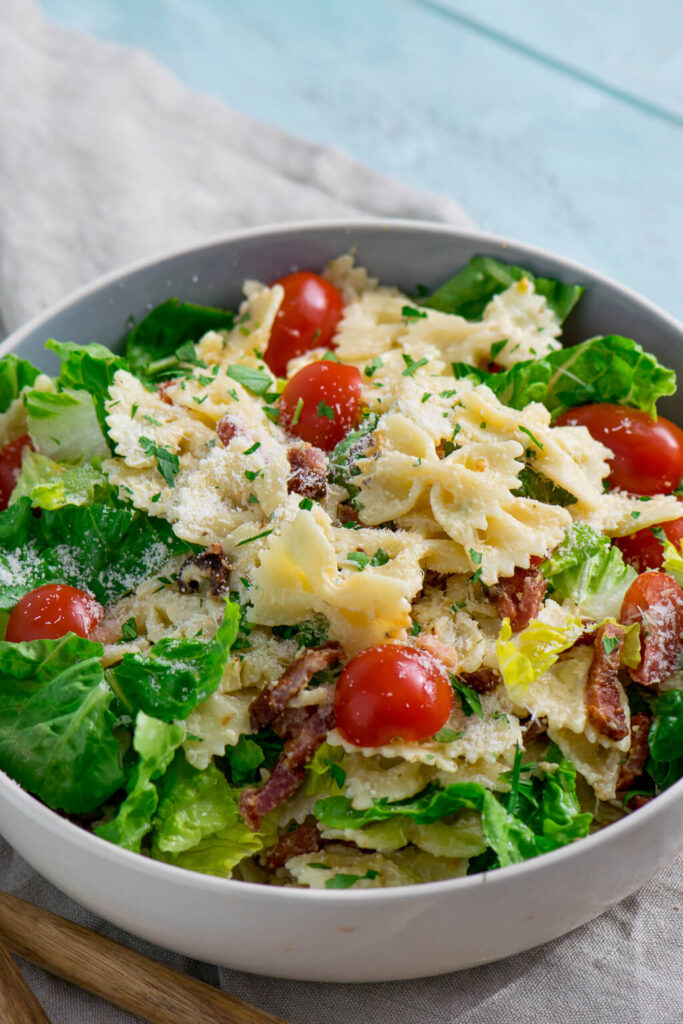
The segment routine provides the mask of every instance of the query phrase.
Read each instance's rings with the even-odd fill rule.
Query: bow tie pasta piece
[[[266,286],[258,282],[252,281],[245,283],[244,290],[247,297],[240,307],[235,326],[232,330],[219,332],[210,331],[199,342],[196,349],[197,355],[210,367],[218,365],[225,371],[229,365],[240,362],[257,368],[263,365],[262,359],[256,354],[265,352],[274,320],[283,299],[284,291],[281,285]]]
[[[321,613],[330,621],[330,638],[340,641],[348,654],[392,638],[403,638],[410,623],[410,601],[421,588],[423,576],[419,561],[424,549],[419,538],[380,534],[390,560],[382,564],[367,565],[360,569],[349,561],[348,568],[339,568],[335,541],[351,531],[334,531],[327,515],[320,507],[314,507],[311,511],[299,509],[293,520],[284,523],[279,533],[274,533],[260,549],[258,566],[251,571],[251,579],[249,620],[256,624],[273,626],[297,622]],[[356,543],[355,538],[348,538],[349,547]]]
[[[493,360],[505,369],[518,362],[542,357],[562,347],[557,339],[561,332],[561,324],[554,312],[548,305],[545,297],[536,293],[532,282],[526,276],[492,298],[483,313],[483,324],[496,336]]]

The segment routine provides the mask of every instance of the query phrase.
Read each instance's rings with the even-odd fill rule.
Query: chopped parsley
[[[388,554],[380,546],[372,557],[361,551],[353,551],[348,553],[347,560],[356,566],[359,571],[363,571],[367,566],[376,567],[387,564],[390,559]]]
[[[246,450],[241,453],[245,456],[255,453],[260,447],[261,443],[257,441]]]
[[[402,316],[404,319],[411,320],[422,319],[427,318],[427,312],[407,305],[402,307]]]
[[[371,378],[377,370],[385,365],[380,356],[376,356],[364,367],[364,375],[369,378]]]
[[[297,403],[291,422],[292,425],[296,425],[299,420],[301,412],[304,406],[303,398],[299,397]]]
[[[325,889],[344,889],[352,887],[358,881],[366,879],[374,879],[378,877],[378,872],[370,868],[364,875],[360,876],[355,874],[339,873],[326,880],[325,885]]]
[[[306,510],[311,510],[313,506],[313,502],[310,498],[306,497],[299,503],[299,508]]]
[[[175,479],[179,472],[180,467],[178,456],[146,436],[141,436],[139,439],[140,446],[146,454],[154,457],[159,471],[169,487],[175,487]]]
[[[463,711],[466,717],[470,717],[473,713],[483,719],[483,714],[480,697],[475,690],[468,686],[451,673],[449,673],[449,678],[455,693],[458,697]]]
[[[533,434],[529,429],[522,425],[518,425],[518,429],[530,438],[535,445],[540,449],[543,449],[543,445]]]
[[[132,616],[122,623],[122,640],[125,642],[130,642],[134,640],[138,637],[138,632],[135,618]]]
[[[444,727],[434,734],[432,738],[434,741],[442,743],[448,743],[456,741],[462,738],[464,735],[464,731],[456,731],[446,727]]]
[[[616,637],[603,636],[602,641],[603,646],[606,654],[608,655],[612,653],[617,648],[620,640]]]
[[[428,363],[428,360],[425,356],[418,360],[414,360],[408,353],[402,353],[402,357],[406,367],[402,372],[402,375],[412,377],[417,370]]]
[[[242,546],[267,536],[274,532],[273,528],[269,529],[238,542],[235,546]]]
[[[332,421],[335,419],[335,410],[323,401],[319,401],[316,412],[317,417],[322,418],[326,418]]]
[[[506,338],[493,343],[490,350],[490,362],[495,362],[497,357],[508,342],[509,339]]]

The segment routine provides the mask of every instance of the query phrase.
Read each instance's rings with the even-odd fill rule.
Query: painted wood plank
[[[354,0],[324,7],[315,0],[293,0],[278,6],[267,0],[251,0],[248,7],[233,0],[197,0],[190,6],[178,0],[138,3],[134,0],[43,0],[43,9],[65,23],[150,50],[191,86],[219,97],[239,109],[301,135],[342,146],[361,159],[412,184],[456,197],[483,228],[539,244],[583,261],[626,282],[678,315],[683,315],[680,281],[683,274],[683,205],[680,200],[683,137],[679,129],[481,34],[470,30],[412,0]],[[593,8],[584,0],[580,5],[586,14]]]
[[[585,76],[622,95],[683,120],[683,4],[678,0],[601,0],[595,4],[573,0],[528,0],[511,4],[508,0],[488,0],[483,4],[474,0],[414,0],[428,8],[449,12],[463,27],[488,33],[502,43],[530,52],[538,59],[554,63],[581,77]]]

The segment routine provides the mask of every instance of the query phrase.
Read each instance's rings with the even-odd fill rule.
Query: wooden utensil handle
[[[5,946],[0,943],[0,1021],[15,1024],[50,1024],[49,1020]]]
[[[52,973],[154,1024],[287,1024],[282,1020],[196,980],[183,975],[114,941],[8,894],[0,893],[0,937],[13,952]],[[43,1018],[26,1018],[26,1024],[43,1024]],[[0,1015],[2,1021],[14,1019]]]

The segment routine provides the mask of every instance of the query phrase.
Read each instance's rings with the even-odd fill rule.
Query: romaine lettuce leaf
[[[532,682],[546,671],[555,663],[562,652],[571,648],[583,631],[581,620],[575,617],[569,617],[566,627],[552,626],[538,620],[532,620],[526,628],[513,636],[509,620],[504,618],[496,645],[496,650],[500,669],[505,685],[513,700]]]
[[[664,539],[664,556],[662,569],[673,577],[679,585],[683,586],[683,553],[667,538]]]
[[[238,633],[240,612],[239,605],[226,601],[224,620],[211,640],[199,638],[163,638],[155,644],[149,654],[126,653],[121,661],[111,668],[110,676],[117,693],[131,709],[144,711],[149,715],[168,722],[184,718],[195,706],[213,693],[220,683],[230,650]]]
[[[177,537],[168,523],[133,509],[94,504],[87,506],[68,505],[54,510],[44,510],[40,517],[33,515],[29,498],[22,498],[0,514],[0,610],[10,610],[24,593],[46,582],[65,582],[89,591],[105,606],[131,592],[142,581],[160,570],[172,556],[196,550]]]
[[[41,372],[29,362],[11,353],[0,359],[0,413],[4,413],[25,387],[31,387]]]
[[[136,717],[133,746],[138,758],[127,785],[128,794],[113,819],[95,828],[95,833],[102,838],[135,852],[140,852],[142,838],[152,829],[152,821],[159,799],[157,789],[153,781],[163,776],[172,760],[176,750],[185,738],[185,729],[178,725],[165,723],[139,712]]]
[[[55,352],[62,361],[58,383],[60,388],[68,390],[85,390],[91,395],[101,429],[106,435],[105,402],[108,396],[108,390],[118,369],[127,369],[127,362],[106,347],[96,343],[84,346],[71,342],[61,342],[51,339],[46,342],[46,348]]]
[[[486,307],[493,297],[525,277],[533,283],[536,293],[543,295],[560,322],[564,322],[584,290],[580,285],[566,285],[556,280],[537,277],[524,268],[504,263],[491,257],[474,257],[467,266],[446,282],[427,299],[420,299],[420,304],[447,313],[460,315],[469,320],[480,320]]]
[[[647,766],[648,772],[654,779],[660,789],[666,789],[683,776],[683,690],[670,690],[664,692],[657,700],[653,723],[649,733],[650,756]]]
[[[24,453],[20,474],[10,499],[10,504],[14,504],[22,498],[28,497],[33,507],[52,510],[67,505],[81,505],[92,504],[96,499],[96,495],[106,494],[110,490],[107,478],[100,467],[99,460],[80,465],[60,464],[28,448]]]
[[[225,777],[213,763],[203,770],[198,770],[189,764],[183,752],[179,751],[159,785],[159,806],[154,822],[153,848],[154,852],[177,854],[193,848],[203,840],[237,824],[239,817],[237,803],[239,793],[232,790]]]
[[[125,354],[134,373],[148,375],[151,364],[175,355],[177,349],[186,341],[197,342],[209,330],[232,329],[236,315],[229,311],[182,302],[176,298],[171,298],[154,309],[136,326],[127,335],[125,341]]]
[[[239,818],[234,824],[202,840],[194,846],[178,853],[166,852],[153,845],[152,856],[156,859],[190,870],[226,878],[231,877],[235,867],[246,858],[250,857],[264,849],[266,842],[263,832],[254,832]]]
[[[124,784],[125,778],[122,768],[120,745],[112,730],[116,719],[109,708],[114,694],[106,683],[100,662],[103,652],[102,645],[68,634],[57,640],[39,640],[23,643],[0,642],[0,767],[28,791],[36,795],[49,806],[70,813],[90,813]]]
[[[619,336],[606,336],[591,339],[572,347],[554,351],[542,358],[518,363],[500,373],[489,373],[461,363],[452,364],[455,378],[469,377],[490,387],[502,403],[516,409],[521,409],[532,402],[540,402],[550,411],[554,419],[573,406],[601,402],[609,402],[632,406],[654,416],[656,401],[661,397],[676,393],[676,373],[662,366],[655,357],[645,352],[635,341]]]
[[[26,392],[25,397],[28,431],[37,450],[55,461],[88,462],[95,458],[109,458],[110,450],[99,423],[93,398],[86,390],[63,390],[56,392],[33,389]]]
[[[586,524],[577,523],[570,527],[565,538],[541,566],[541,571],[550,584],[552,593],[560,599],[570,598],[587,617],[598,620],[619,617],[624,595],[637,574],[631,566],[626,564],[619,549],[611,543],[609,538],[598,533]]]

